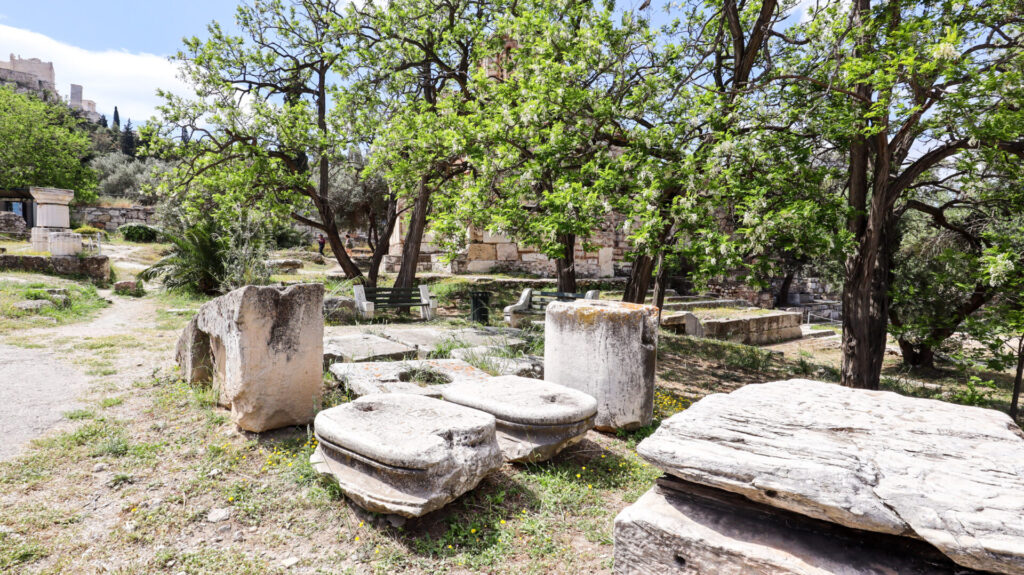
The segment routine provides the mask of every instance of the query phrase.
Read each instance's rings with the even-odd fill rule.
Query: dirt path
[[[92,320],[61,326],[20,331],[16,335],[22,346],[0,344],[0,435],[4,440],[0,445],[0,461],[14,457],[33,439],[65,423],[64,413],[82,407],[83,399],[93,384],[102,379],[103,375],[87,375],[85,368],[90,357],[89,343],[117,337],[119,344],[109,356],[109,370],[116,371],[118,388],[147,375],[153,368],[148,359],[149,351],[145,345],[132,349],[132,334],[155,326],[156,308],[151,300],[119,297],[104,293],[113,303]],[[159,334],[155,337],[170,338],[169,334]],[[25,347],[26,341],[34,347]]]

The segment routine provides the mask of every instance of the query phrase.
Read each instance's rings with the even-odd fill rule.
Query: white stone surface
[[[371,334],[362,333],[324,338],[324,361],[328,364],[339,362],[357,362],[410,359],[417,357],[417,350],[401,343],[393,341]]]
[[[322,395],[323,337],[322,301],[324,289],[322,284],[300,284],[284,288],[246,286],[204,304],[196,314],[196,328],[209,336],[219,403],[230,407],[233,421],[242,429],[255,432],[292,425],[305,424],[312,420]]]
[[[520,355],[512,357],[507,357],[507,352],[505,348],[494,346],[474,346],[476,347],[459,348],[452,350],[451,355],[452,359],[459,359],[471,364],[483,367],[486,371],[500,375],[513,375],[538,379],[543,379],[543,358],[531,355]]]
[[[821,532],[764,514],[730,507],[717,502],[691,497],[655,486],[615,518],[614,574],[619,575],[931,575],[967,574],[950,565],[907,554],[904,549],[891,549],[829,531]]]
[[[396,326],[387,328],[382,335],[389,339],[417,349],[422,357],[443,347],[500,346],[515,348],[521,347],[526,342],[514,336],[515,330],[511,333],[506,331],[487,328],[472,328],[452,329],[430,326],[421,326],[406,328]]]
[[[347,496],[363,508],[376,512],[418,517],[440,508],[476,486],[483,477],[499,468],[503,462],[496,436],[494,417],[483,412],[423,396],[398,393],[370,395],[317,414],[314,426],[319,446],[310,461],[318,471],[333,476]]]
[[[862,530],[920,538],[932,544],[960,566],[1002,573],[1024,573],[1024,434],[1003,412],[899,395],[894,393],[851,389],[803,379],[744,386],[729,394],[712,394],[663,423],[655,434],[638,445],[638,453],[652,464],[681,479],[740,494],[752,500],[811,517]]]
[[[357,396],[385,393],[401,393],[421,395],[439,398],[443,387],[449,383],[466,381],[479,382],[489,379],[490,375],[461,360],[453,359],[439,359],[435,360],[423,360],[347,363],[336,363],[330,366],[329,372],[353,394]],[[428,384],[416,381],[414,373],[423,369],[443,376],[447,383]]]
[[[577,300],[570,302],[552,302],[546,307],[545,328],[545,380],[580,390],[596,398],[598,403],[597,430],[633,429],[650,424],[653,414],[654,379],[658,332],[658,309],[652,306],[600,300]]]
[[[74,256],[81,252],[83,248],[81,235],[76,233],[68,232],[57,232],[55,233],[50,233],[48,240],[49,250],[52,256],[58,257],[63,256]]]
[[[498,441],[506,461],[538,462],[549,459],[566,447],[579,441],[593,425],[597,410],[596,399],[582,392],[549,382],[515,376],[501,376],[478,382],[453,383],[442,390],[442,397],[447,401],[491,414],[496,418]]]

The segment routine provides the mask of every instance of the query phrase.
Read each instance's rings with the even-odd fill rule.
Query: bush
[[[104,235],[105,231],[95,227],[85,225],[72,230],[76,233],[83,235]]]
[[[138,243],[149,243],[156,242],[160,234],[158,230],[145,224],[125,224],[118,228],[118,231],[126,241]]]

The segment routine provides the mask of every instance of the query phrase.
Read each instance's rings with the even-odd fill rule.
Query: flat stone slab
[[[51,301],[47,300],[26,300],[15,303],[12,307],[19,310],[37,312],[44,309],[55,307]]]
[[[593,427],[597,411],[597,399],[582,392],[560,385],[529,378],[514,376],[501,376],[478,382],[461,382],[448,385],[441,391],[444,400],[488,413],[496,418],[499,443],[506,461],[542,461],[550,458],[566,447],[578,441]]]
[[[503,348],[491,346],[475,346],[477,347],[459,348],[452,350],[451,355],[452,359],[459,359],[475,365],[486,364],[482,366],[486,371],[500,375],[513,375],[538,379],[543,379],[544,369],[543,357],[529,355],[525,356],[505,357]]]
[[[394,393],[370,395],[319,413],[313,423],[319,444],[310,461],[318,471],[333,476],[348,497],[362,507],[371,511],[417,517],[438,509],[476,486],[483,477],[499,468],[503,462],[496,436],[494,417],[486,413],[420,395]]]
[[[875,534],[876,540],[863,537],[863,533],[797,517],[780,517],[737,502],[725,501],[667,489],[658,484],[616,517],[614,528],[614,574],[619,575],[713,574],[830,575],[910,575],[965,575],[978,572],[958,568],[924,543],[902,539],[906,544],[895,544]]]
[[[740,494],[752,501],[857,529],[924,539],[961,566],[1000,573],[1024,573],[1024,434],[1005,414],[992,410],[903,396],[894,393],[851,389],[821,382],[800,379],[745,386],[729,394],[712,394],[664,422],[657,432],[638,446],[638,454],[664,471],[684,480]]]
[[[406,393],[440,398],[443,387],[448,384],[462,381],[479,382],[489,379],[490,375],[461,360],[451,359],[348,363],[336,363],[330,366],[329,370],[336,379],[344,384],[350,392],[357,396],[361,396],[380,393]],[[432,374],[434,380],[441,380],[434,383],[426,383],[422,379],[431,379]]]
[[[408,328],[389,328],[383,332],[384,337],[417,349],[422,357],[446,346],[455,347],[498,346],[517,348],[524,345],[525,341],[514,336],[515,331],[480,328],[464,328],[455,330],[428,326]]]
[[[409,346],[374,335],[365,333],[324,338],[324,357],[325,363],[345,362],[358,362],[409,359],[417,357],[417,351]]]

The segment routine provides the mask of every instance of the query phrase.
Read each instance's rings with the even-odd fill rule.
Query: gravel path
[[[0,436],[3,440],[0,444],[0,461],[15,456],[26,443],[61,422],[64,413],[80,406],[75,398],[86,389],[86,378],[72,367],[61,361],[54,359],[48,349],[27,349],[0,344]]]

